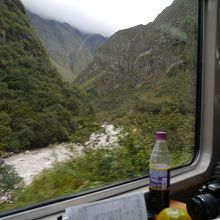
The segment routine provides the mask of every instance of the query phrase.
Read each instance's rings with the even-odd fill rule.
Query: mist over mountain
[[[42,42],[49,55],[52,62],[54,64],[65,80],[69,80],[71,81],[85,69],[89,63],[93,60],[96,49],[102,45],[106,40],[106,38],[99,34],[90,34],[84,33],[68,24],[69,23],[62,23],[52,20],[48,20],[41,17],[27,10],[27,14],[29,17],[32,25]]]

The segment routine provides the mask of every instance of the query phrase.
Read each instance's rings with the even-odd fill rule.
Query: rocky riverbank
[[[28,151],[21,153],[10,155],[10,158],[4,158],[5,163],[13,166],[17,172],[19,176],[23,178],[25,184],[27,185],[31,183],[34,177],[40,173],[44,169],[53,168],[54,163],[64,161],[82,154],[83,149],[86,145],[86,147],[91,147],[95,149],[99,148],[112,147],[118,147],[119,138],[121,134],[122,128],[117,128],[113,125],[105,123],[101,126],[105,129],[103,133],[92,133],[88,141],[83,144],[85,145],[81,145],[74,143],[63,143],[49,147],[36,150]]]

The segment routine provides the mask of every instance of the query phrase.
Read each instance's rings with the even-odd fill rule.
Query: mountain
[[[0,98],[0,151],[17,151],[46,146],[53,143],[69,140],[70,136],[76,131],[78,127],[82,127],[83,118],[92,116],[92,108],[88,103],[88,99],[77,88],[70,84],[62,81],[59,74],[51,64],[48,56],[44,48],[32,28],[23,6],[20,0],[2,0],[0,3]]]
[[[163,11],[154,21],[146,25],[140,25],[124,30],[120,30],[108,39],[97,51],[95,58],[88,68],[79,75],[74,82],[90,94],[91,98],[96,106],[97,110],[109,112],[109,110],[120,112],[128,112],[133,111],[141,105],[141,109],[146,108],[154,112],[166,102],[172,103],[177,105],[185,111],[193,111],[193,106],[195,90],[194,89],[196,66],[196,46],[197,42],[196,38],[197,24],[197,4],[195,0],[175,0],[172,4]]]
[[[87,67],[87,66],[93,59],[96,49],[103,44],[106,40],[106,38],[98,34],[88,34],[80,32],[79,30],[66,23],[62,23],[52,20],[48,20],[41,17],[29,11],[26,11],[29,17],[33,27],[41,40],[49,55],[53,63],[62,75],[64,79],[68,80],[72,80],[83,70]]]

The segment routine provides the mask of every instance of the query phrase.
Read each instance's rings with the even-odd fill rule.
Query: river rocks
[[[4,164],[4,162],[5,164],[4,159],[0,158],[0,166]]]
[[[101,126],[105,129],[105,132],[103,133],[92,133],[90,137],[89,141],[86,142],[85,145],[86,146],[90,147],[94,149],[106,148],[113,147],[118,147],[119,137],[120,134],[122,129],[120,128],[115,128],[114,125],[110,125],[110,124],[105,123]]]
[[[29,184],[31,183],[34,176],[39,174],[43,169],[51,168],[52,167],[54,162],[59,161],[57,162],[69,159],[71,155],[71,151],[67,148],[62,146],[62,144],[56,146],[52,148],[47,148],[36,150],[31,151],[18,154],[14,154],[14,155],[8,158],[5,158],[5,163],[14,166],[19,176],[23,178],[25,184]]]
[[[8,152],[0,151],[0,158],[8,158],[14,155],[14,153],[12,152]]]
[[[4,159],[5,163],[13,166],[20,177],[22,177],[26,185],[30,184],[35,176],[41,173],[44,169],[48,169],[53,167],[56,162],[66,161],[71,158],[77,157],[83,154],[84,147],[90,147],[94,149],[112,147],[118,147],[119,138],[121,134],[121,128],[116,128],[112,125],[105,123],[101,126],[105,129],[103,133],[92,133],[90,137],[89,141],[85,142],[84,146],[76,143],[63,143],[55,145],[54,146],[40,149],[26,151],[22,153],[10,155],[10,156],[5,152]]]

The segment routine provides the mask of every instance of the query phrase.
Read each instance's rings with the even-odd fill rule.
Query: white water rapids
[[[32,181],[33,177],[39,174],[43,169],[52,167],[54,162],[58,162],[66,160],[70,158],[71,154],[70,149],[69,151],[65,144],[59,144],[61,145],[54,146],[50,148],[45,148],[37,150],[29,151],[27,151],[23,153],[16,154],[8,158],[4,159],[7,165],[8,164],[9,164],[13,166],[17,172],[19,176],[23,178],[25,184],[30,184]]]
[[[121,128],[115,128],[114,125],[106,124],[101,125],[106,130],[102,133],[92,133],[89,139],[89,141],[85,142],[84,146],[83,146],[78,144],[72,143],[64,143],[56,145],[52,147],[44,148],[43,149],[27,151],[23,153],[15,154],[13,156],[4,159],[5,163],[13,166],[17,172],[19,176],[23,178],[25,184],[27,185],[32,182],[34,176],[38,175],[42,170],[53,167],[53,163],[67,160],[72,157],[76,157],[82,153],[83,147],[88,146],[95,148],[99,148],[112,147],[118,146],[119,136],[121,132]]]

